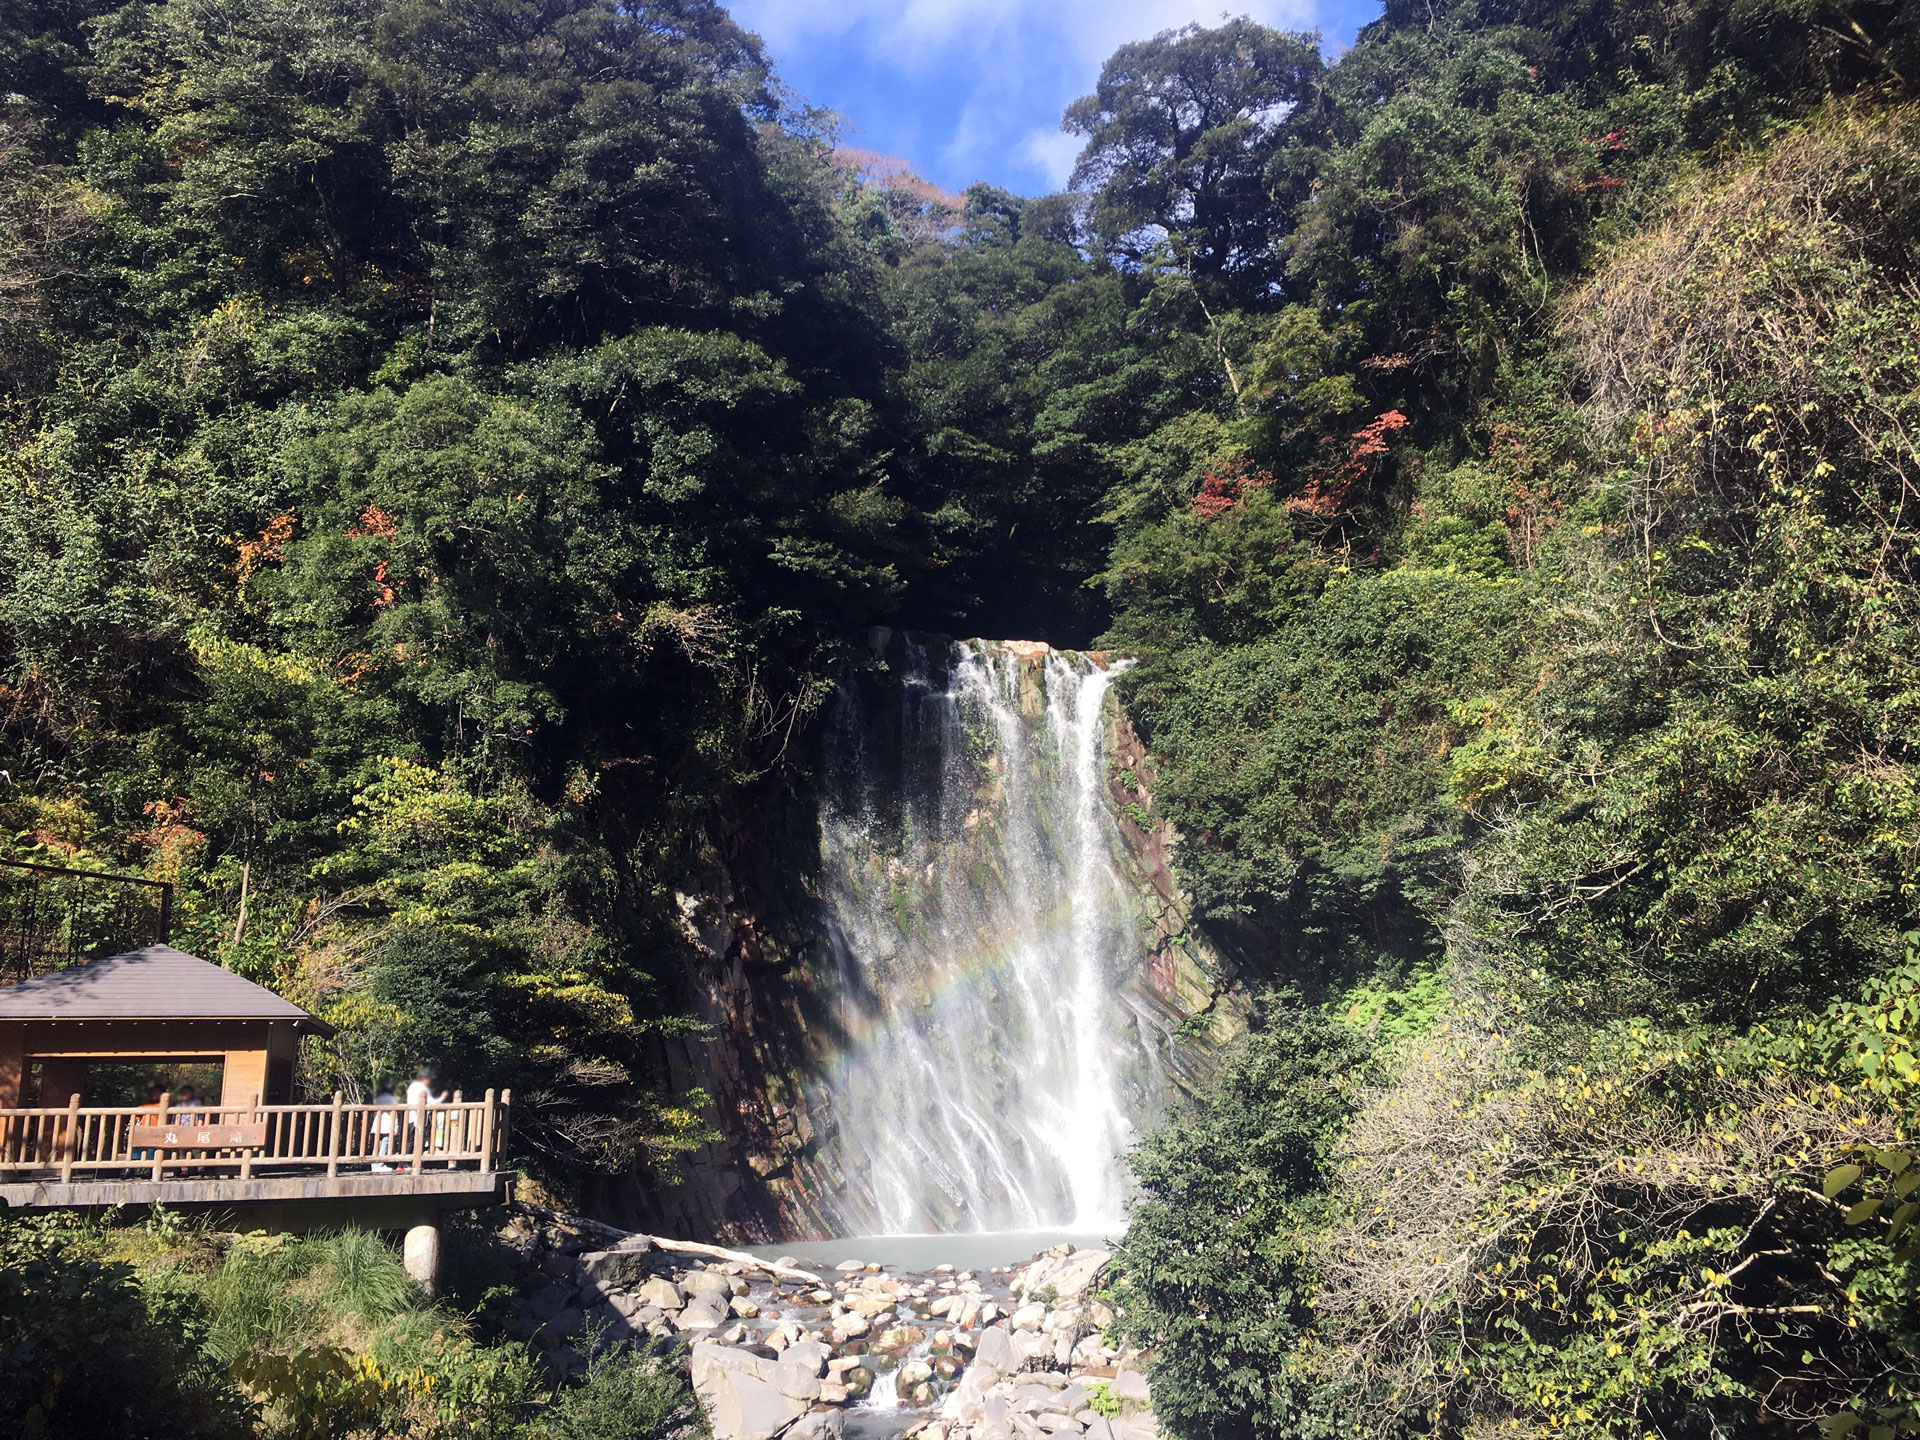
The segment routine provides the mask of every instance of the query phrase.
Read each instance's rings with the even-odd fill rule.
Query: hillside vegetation
[[[341,1027],[302,1067],[316,1094],[427,1058],[471,1091],[513,1084],[529,1163],[558,1191],[637,1166],[663,1177],[708,1135],[700,1096],[671,1089],[658,1041],[690,1025],[670,981],[685,943],[676,887],[713,853],[724,817],[806,779],[807,728],[870,623],[1103,644],[1138,658],[1119,689],[1160,770],[1151,805],[1180,835],[1175,865],[1213,936],[1274,988],[1217,1092],[1141,1146],[1142,1197],[1114,1281],[1124,1330],[1158,1349],[1154,1411],[1182,1436],[1698,1437],[1920,1434],[1914,1111],[1920,1078],[1920,650],[1915,629],[1920,487],[1920,21],[1891,2],[1398,0],[1335,62],[1310,38],[1232,19],[1123,46],[1064,123],[1086,143],[1067,196],[951,195],[835,147],[832,118],[786,102],[756,41],[704,0],[614,6],[602,0],[29,0],[0,14],[0,730],[15,851],[139,869],[181,886],[182,944],[289,993]]]

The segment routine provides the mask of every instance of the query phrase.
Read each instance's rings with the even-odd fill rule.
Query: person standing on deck
[[[383,1078],[373,1104],[385,1108],[375,1121],[376,1143],[376,1154],[380,1157],[370,1168],[375,1173],[391,1173],[393,1168],[387,1160],[393,1152],[398,1100],[390,1081]]]
[[[421,1128],[426,1122],[426,1108],[444,1099],[444,1095],[436,1095],[433,1090],[434,1074],[430,1068],[423,1066],[409,1085],[406,1094],[409,1130],[407,1138],[407,1149],[410,1154],[416,1142],[414,1136],[422,1133]],[[408,1173],[410,1167],[402,1164],[401,1173]],[[425,1148],[424,1137],[419,1143]]]
[[[164,1112],[165,1092],[163,1086],[156,1082],[150,1084],[148,1098],[144,1109],[153,1112],[152,1119],[146,1123],[158,1126],[164,1125],[166,1117]],[[131,1159],[136,1162],[153,1159],[154,1150],[142,1147],[131,1150]],[[136,1124],[141,1122],[136,1118]]]

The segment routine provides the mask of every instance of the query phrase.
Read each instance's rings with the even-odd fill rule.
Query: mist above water
[[[1121,1225],[1127,1191],[1123,1155],[1136,1127],[1162,1099],[1153,1056],[1116,989],[1142,962],[1141,928],[1118,858],[1121,841],[1106,787],[1109,669],[1090,656],[1032,645],[909,639],[895,646],[897,686],[843,691],[827,728],[822,819],[822,893],[836,973],[835,1015],[846,1041],[826,1081],[835,1123],[841,1234],[902,1234],[1047,1229],[1109,1231]]]

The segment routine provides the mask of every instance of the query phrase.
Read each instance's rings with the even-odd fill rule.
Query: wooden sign
[[[266,1144],[266,1123],[248,1124],[169,1125],[134,1124],[129,1130],[129,1144],[132,1149],[162,1150],[169,1149],[260,1149]]]

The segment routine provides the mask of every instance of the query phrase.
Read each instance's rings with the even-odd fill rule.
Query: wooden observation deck
[[[237,1225],[296,1231],[345,1225],[407,1230],[407,1268],[431,1288],[437,1267],[439,1215],[443,1210],[493,1205],[510,1199],[511,1174],[500,1164],[509,1129],[510,1092],[424,1104],[290,1103],[299,1035],[332,1033],[330,1027],[280,996],[236,974],[163,944],[39,972],[0,987],[0,1201],[25,1210],[150,1206],[209,1211]],[[219,1100],[201,1107],[167,1095],[146,1105],[85,1105],[90,1067],[217,1063],[222,1075]]]

